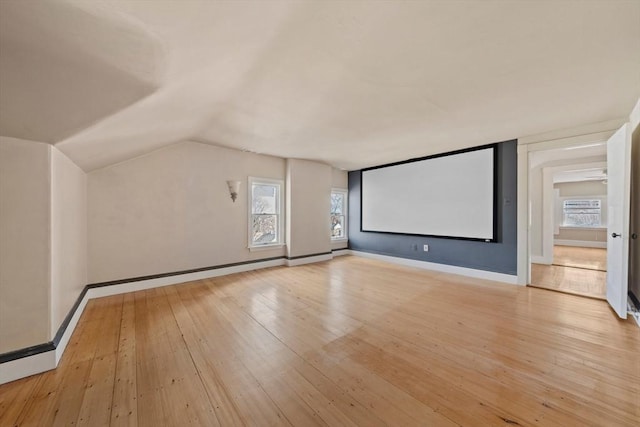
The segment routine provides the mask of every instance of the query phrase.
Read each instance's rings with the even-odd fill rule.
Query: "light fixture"
[[[228,180],[227,179],[227,183],[231,198],[234,203],[239,193],[239,189],[241,182],[242,181]]]

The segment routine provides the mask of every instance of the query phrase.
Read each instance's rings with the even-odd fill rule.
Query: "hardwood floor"
[[[559,266],[573,267],[593,270],[606,271],[607,263],[607,251],[603,248],[592,248],[555,245],[553,250],[554,256],[553,264]]]
[[[562,246],[554,246],[554,258],[553,265],[531,264],[531,286],[567,293],[601,299],[606,299],[606,249]]]
[[[102,425],[179,426],[189,425],[398,426],[637,426],[640,422],[640,332],[632,320],[619,321],[605,302],[536,289],[419,270],[346,255],[328,262],[295,267],[279,267],[93,300],[89,302],[58,369],[0,386],[0,426]]]

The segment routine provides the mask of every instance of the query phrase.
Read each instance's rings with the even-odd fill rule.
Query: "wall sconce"
[[[239,193],[239,189],[241,182],[241,181],[228,180],[227,183],[231,198],[234,203]]]

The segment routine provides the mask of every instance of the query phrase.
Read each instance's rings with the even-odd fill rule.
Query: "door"
[[[607,300],[611,306],[620,318],[626,319],[627,312],[629,250],[630,177],[631,167],[631,137],[630,126],[627,122],[608,140],[607,147],[608,181],[607,190],[608,207],[607,248]]]
[[[636,126],[632,134],[631,165],[631,200],[630,223],[630,231],[631,239],[629,242],[629,294],[635,296],[636,309],[640,309],[640,304],[637,303],[640,298],[640,239],[638,235],[640,232],[640,126]]]

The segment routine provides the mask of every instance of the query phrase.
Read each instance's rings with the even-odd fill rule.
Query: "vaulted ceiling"
[[[113,164],[186,139],[277,156],[319,160],[346,170],[626,117],[640,95],[640,0],[522,2],[518,1],[327,2],[313,1],[83,1],[1,0],[0,5],[0,135],[54,144],[86,171]]]

